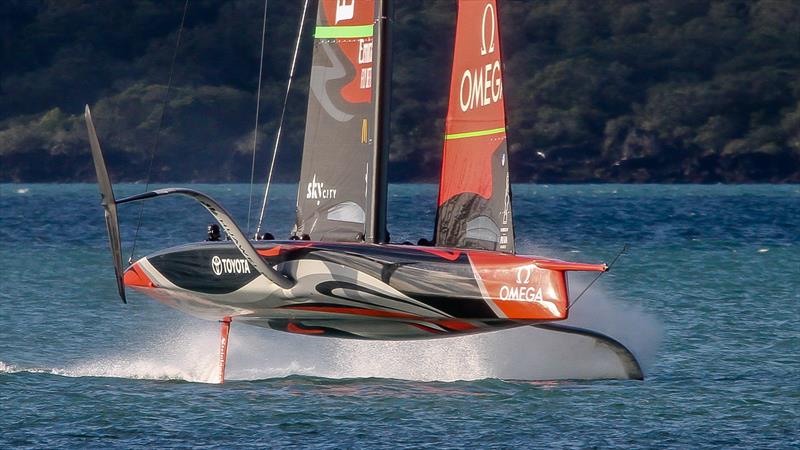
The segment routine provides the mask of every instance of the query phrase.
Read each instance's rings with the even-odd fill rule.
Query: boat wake
[[[486,379],[533,380],[626,378],[624,367],[611,349],[585,337],[526,327],[492,333],[423,341],[365,341],[318,338],[286,334],[250,327],[235,327],[235,321],[231,333],[226,380],[263,380],[295,375],[337,379],[350,378],[385,378],[419,381],[449,381]],[[215,383],[218,375],[218,328],[216,324],[188,318],[165,335],[154,332],[141,334],[159,337],[142,338],[136,350],[126,353],[94,357],[59,368],[24,368],[0,362],[0,374],[20,372],[41,373],[71,377],[106,377]],[[652,360],[660,340],[660,324],[651,316],[611,300],[600,291],[595,290],[584,298],[564,324],[591,329],[611,336],[632,350],[644,367]]]

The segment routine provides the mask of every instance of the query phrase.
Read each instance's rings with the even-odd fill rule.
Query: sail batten
[[[446,121],[436,228],[436,244],[441,246],[490,250],[511,253],[515,250],[509,177],[505,106],[503,87],[502,62],[497,4],[495,0],[459,0],[448,112]]]
[[[382,107],[384,50],[383,0],[320,0],[318,5],[301,174],[297,199],[297,216],[293,235],[320,241],[380,242],[385,224],[382,195],[385,176],[382,162],[386,153],[385,126]],[[355,175],[359,167],[367,170],[363,177]]]

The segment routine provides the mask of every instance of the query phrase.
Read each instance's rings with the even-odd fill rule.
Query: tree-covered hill
[[[500,1],[512,169],[515,181],[564,182],[800,182],[800,2],[793,0],[554,0]],[[6,0],[0,7],[0,181],[92,181],[93,174],[82,116],[83,104],[90,103],[115,181],[144,179],[156,137],[184,0]],[[166,181],[249,181],[263,5],[261,0],[191,0],[177,55],[174,78],[153,163],[152,179]],[[397,181],[435,181],[438,175],[455,19],[455,0],[397,0],[395,15],[391,158],[390,177]],[[276,128],[302,2],[269,2],[257,172],[262,179]],[[291,92],[285,138],[278,159],[280,181],[297,180],[305,110],[307,78],[312,40],[309,26],[303,41],[295,89]]]

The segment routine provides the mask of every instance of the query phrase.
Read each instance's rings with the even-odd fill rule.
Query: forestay
[[[301,174],[297,199],[297,214],[294,235],[300,237],[306,235],[317,241],[383,242],[385,229],[385,148],[383,112],[385,108],[382,68],[387,64],[380,46],[385,43],[384,8],[382,0],[320,0],[318,7]]]
[[[436,232],[436,244],[440,246],[482,249],[513,253],[515,249],[511,207],[501,51],[497,4],[495,0],[459,0],[454,55],[441,175]]]

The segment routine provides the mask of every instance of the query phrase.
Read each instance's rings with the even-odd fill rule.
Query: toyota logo
[[[222,274],[223,268],[222,262],[219,256],[214,256],[212,259],[211,263],[213,272],[218,276]]]

